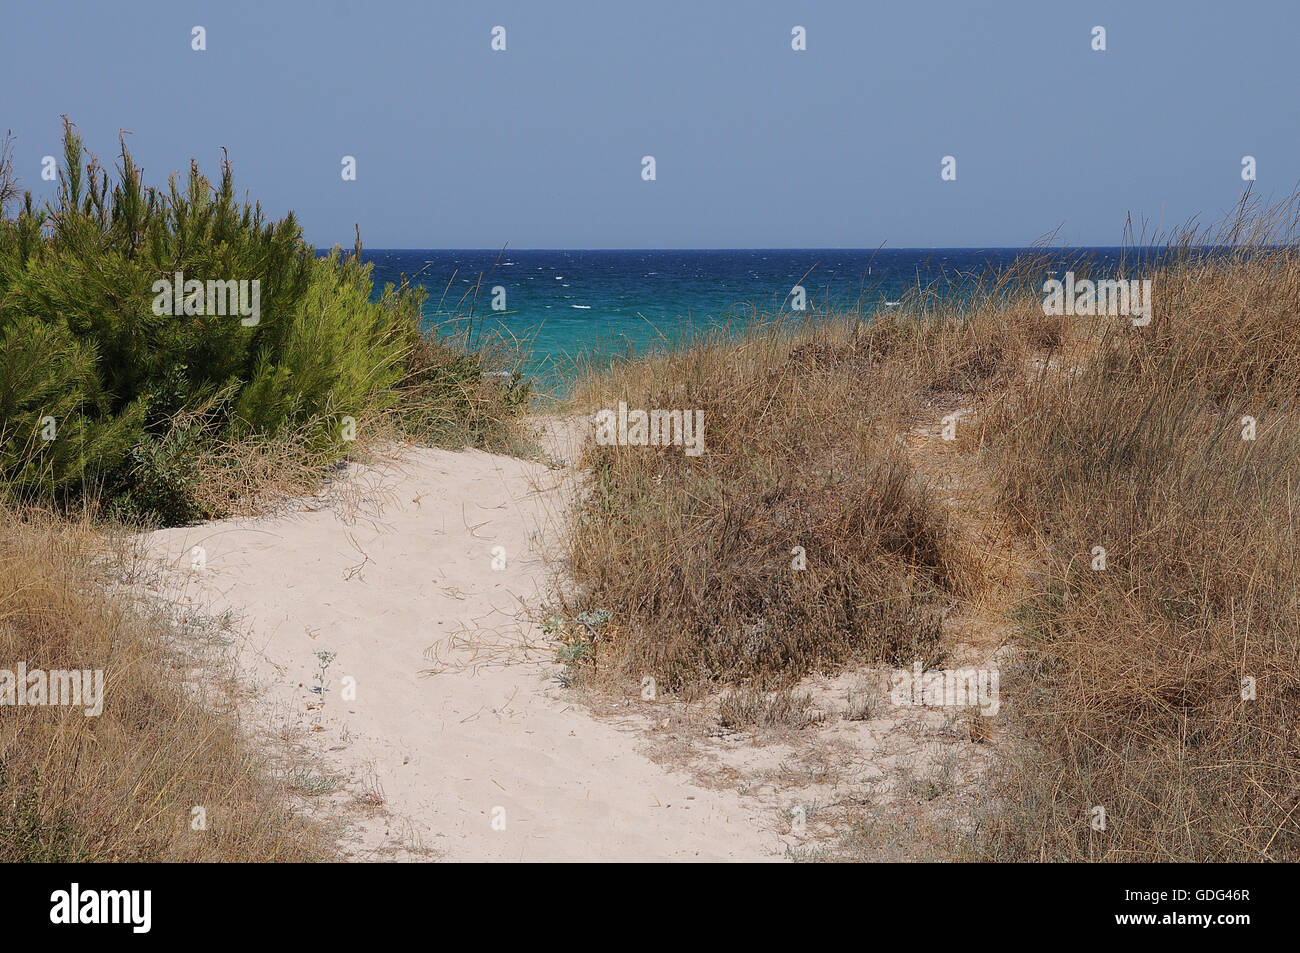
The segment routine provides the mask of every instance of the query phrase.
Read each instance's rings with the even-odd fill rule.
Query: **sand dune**
[[[160,531],[147,539],[152,553],[169,564],[170,597],[213,614],[231,608],[241,616],[238,660],[252,689],[239,707],[250,732],[296,745],[383,808],[346,811],[342,847],[355,859],[436,855],[451,860],[759,860],[780,858],[782,846],[761,807],[733,793],[704,789],[648,760],[636,747],[640,723],[617,726],[586,714],[557,683],[553,652],[527,614],[543,598],[547,577],[542,551],[564,509],[566,471],[476,451],[412,449],[392,465],[354,468],[332,493],[275,518],[227,521]],[[557,455],[566,456],[573,429],[553,426],[549,438]],[[336,653],[326,672],[327,690],[317,695],[318,652]],[[492,567],[497,546],[504,548],[505,569]],[[204,566],[192,569],[196,545],[203,548]],[[355,699],[344,694],[354,679]]]

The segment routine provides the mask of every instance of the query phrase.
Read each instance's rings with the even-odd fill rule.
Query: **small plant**
[[[576,625],[566,629],[562,617],[554,616],[549,617],[543,627],[547,634],[556,636],[560,644],[557,650],[557,660],[565,666],[566,670],[562,680],[566,686],[571,683],[582,665],[594,665],[594,648],[613,615],[608,610],[599,609],[580,613],[572,619]]]
[[[590,656],[591,652],[590,643],[579,641],[563,644],[558,651],[557,660],[570,667],[574,667]]]
[[[585,626],[592,633],[593,641],[598,638],[600,633],[611,618],[611,614],[608,610],[599,609],[592,612],[583,612],[576,617],[576,621]]]
[[[932,779],[914,781],[910,789],[912,794],[924,801],[932,801],[936,799],[943,793],[941,787]]]
[[[289,789],[305,796],[312,797],[331,793],[339,787],[339,780],[315,772],[308,768],[294,770],[287,779]]]
[[[4,760],[0,759],[0,844],[6,845],[0,852],[10,862],[67,862],[81,859],[74,835],[74,827],[66,812],[55,810],[48,817],[40,800],[41,778],[38,769],[32,767],[30,783],[24,784],[9,778]]]
[[[849,721],[869,721],[875,718],[878,705],[878,698],[867,691],[857,690],[848,692],[847,706],[843,714],[843,719]]]
[[[321,696],[323,705],[325,691],[328,686],[326,680],[328,669],[336,657],[336,653],[322,650],[315,653],[318,660],[318,670],[315,676],[316,685],[312,687],[313,692]]]

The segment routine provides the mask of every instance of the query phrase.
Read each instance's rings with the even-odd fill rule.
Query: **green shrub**
[[[505,387],[484,378],[484,357],[421,337],[422,288],[387,288],[377,302],[371,300],[370,267],[338,250],[321,259],[304,241],[294,215],[271,222],[258,205],[236,202],[230,164],[224,160],[215,186],[192,164],[183,186],[174,175],[165,190],[146,187],[123,142],[115,176],[86,154],[72,124],[65,123],[63,166],[55,201],[37,209],[29,194],[15,217],[0,219],[0,496],[65,502],[98,494],[116,516],[182,523],[217,514],[210,493],[199,493],[206,461],[222,460],[227,466],[251,440],[290,447],[286,454],[262,454],[296,468],[324,467],[356,446],[344,437],[345,417],[369,435],[497,445],[509,443],[509,421],[527,408],[528,388],[517,376]],[[187,282],[258,282],[257,318],[194,306],[187,288],[174,314],[167,287],[179,271]]]

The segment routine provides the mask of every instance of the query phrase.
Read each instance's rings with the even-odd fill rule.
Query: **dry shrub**
[[[1250,238],[1230,254],[1211,259],[1180,240],[1152,279],[1156,318],[1147,329],[1099,318],[1092,356],[1050,367],[983,420],[983,432],[1007,512],[1038,539],[1046,567],[1040,591],[1021,619],[1029,648],[1017,706],[1028,736],[1000,791],[1005,807],[983,827],[983,855],[1008,859],[1224,861],[1295,860],[1300,850],[1300,505],[1297,500],[1300,453],[1300,258],[1290,217],[1252,208],[1232,233]],[[1106,549],[1105,571],[1092,569],[1093,546]],[[1241,439],[1246,415],[1258,421],[1255,440]],[[1093,808],[1105,808],[1106,830],[1091,828]],[[1243,679],[1254,680],[1255,698],[1243,698]]]
[[[937,408],[973,402],[1022,378],[1030,355],[1061,340],[1062,325],[1022,294],[1031,263],[963,290],[915,289],[898,306],[866,318],[860,313],[811,314],[802,320],[754,314],[741,328],[720,327],[695,336],[690,347],[592,370],[574,391],[573,405],[589,413],[625,402],[630,409],[703,410],[707,454],[689,458],[680,447],[588,447],[584,463],[590,471],[567,544],[576,590],[565,611],[609,611],[612,620],[605,638],[581,641],[582,672],[602,671],[615,679],[653,677],[664,689],[693,691],[710,683],[754,682],[763,691],[787,686],[809,672],[834,669],[851,661],[938,664],[941,621],[952,598],[977,588],[973,559],[906,453],[904,439],[912,428],[938,423]],[[793,547],[804,547],[808,569],[792,570]]]
[[[680,447],[588,446],[584,462],[590,472],[567,543],[577,592],[565,610],[610,612],[609,635],[590,646],[583,662],[617,679],[651,676],[666,690],[693,689],[706,683],[756,681],[766,688],[783,687],[812,671],[833,669],[851,660],[938,661],[938,634],[947,598],[970,584],[968,559],[897,439],[932,387],[968,386],[996,375],[1014,349],[974,339],[964,321],[914,323],[899,319],[870,325],[848,320],[795,323],[759,322],[737,334],[717,333],[686,350],[628,364],[587,380],[575,398],[584,409],[613,409],[621,399],[630,409],[703,410],[705,455],[690,457]],[[806,551],[807,569],[792,569],[795,546]]]
[[[183,635],[167,619],[110,591],[122,568],[92,525],[35,511],[0,510],[0,668],[13,672],[24,661],[29,669],[104,670],[104,711],[97,717],[86,717],[82,708],[0,706],[0,861],[296,861],[329,858],[323,838],[289,810],[282,784],[274,782],[239,734],[234,714],[221,686],[200,676],[168,643]],[[192,809],[206,808],[207,830],[191,829]]]

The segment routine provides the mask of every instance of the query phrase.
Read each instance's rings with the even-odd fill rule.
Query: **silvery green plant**
[[[315,653],[318,660],[318,671],[315,678],[317,684],[311,690],[321,696],[323,704],[325,690],[327,686],[326,680],[328,669],[336,657],[336,653],[323,650]]]

